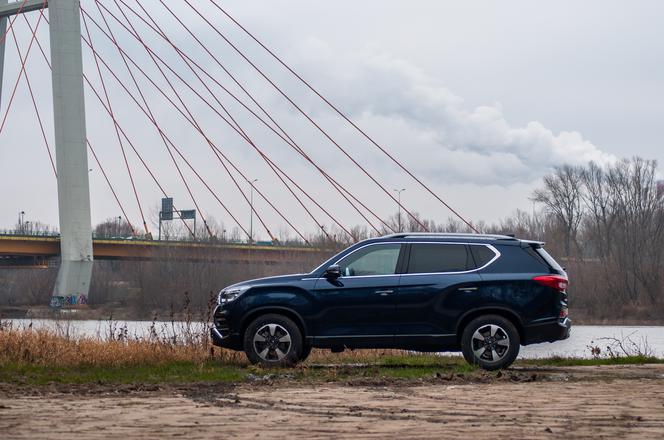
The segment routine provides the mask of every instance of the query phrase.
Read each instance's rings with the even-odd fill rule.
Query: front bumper
[[[231,323],[227,316],[228,311],[219,306],[215,310],[213,316],[213,323],[210,329],[210,335],[213,345],[236,350],[242,350],[242,342],[239,333],[233,332]]]

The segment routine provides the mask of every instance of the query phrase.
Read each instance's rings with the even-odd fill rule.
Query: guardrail
[[[266,241],[259,241],[251,242],[247,240],[206,239],[195,239],[157,240],[139,236],[135,237],[101,235],[93,234],[93,239],[98,240],[136,242],[143,242],[166,243],[175,245],[180,244],[189,244],[243,246],[271,247],[269,246],[295,248],[311,248],[316,246],[299,243],[286,243]],[[50,231],[33,231],[35,232],[16,230],[0,230],[0,237],[25,238],[59,238],[61,233]]]

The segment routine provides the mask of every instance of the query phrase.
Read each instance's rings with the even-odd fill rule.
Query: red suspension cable
[[[250,235],[237,219],[236,219],[223,202],[191,164],[162,130],[154,119],[150,117],[149,113],[145,110],[108,65],[101,56],[97,53],[98,58],[106,68],[118,82],[132,100],[136,103],[139,108],[148,118],[153,125],[157,128],[159,132],[182,159],[213,196],[233,219],[248,237]],[[103,100],[91,83],[86,80],[90,88],[91,88],[102,104],[102,106],[108,113],[108,108],[104,105]],[[83,36],[83,40],[91,50],[96,52],[87,39]],[[194,201],[199,211],[200,209],[194,199]]]
[[[135,236],[136,232],[134,227],[131,223],[124,208],[108,176],[97,155],[90,142],[86,138],[86,142],[88,147],[92,153],[96,162],[100,168],[101,171],[110,189],[126,220],[132,231],[132,235]]]
[[[140,37],[132,24],[121,9],[120,10],[131,29],[131,33],[145,49],[162,76],[186,112],[195,129],[201,133],[203,133],[202,129],[178,92],[161,68],[155,59],[151,51],[146,44]],[[236,187],[240,192],[249,204],[249,200],[243,192],[241,187],[219,156],[217,154],[217,158],[221,163],[227,173],[231,178]],[[259,213],[255,209],[252,203],[251,206],[252,211],[256,214],[258,219],[272,240],[275,240],[275,238]],[[98,2],[96,2],[98,10],[103,19],[112,38],[115,45],[117,45],[117,40],[115,37],[102,12]],[[205,137],[209,145],[212,142],[206,137]],[[232,217],[233,215],[229,213]]]
[[[17,18],[22,12],[27,1],[28,0],[23,0],[19,8],[12,18],[8,23],[8,27],[0,38],[0,44],[1,44],[6,41],[7,36],[10,30],[12,30],[13,26],[14,23]],[[46,1],[46,0],[44,2],[45,5]],[[43,5],[42,8],[43,10]]]
[[[389,228],[390,226],[368,208],[353,195],[322,169],[319,165],[314,162],[294,140],[277,122],[270,114],[242,84],[210,50],[173,11],[163,0],[159,1],[164,7],[173,17],[198,44],[248,97],[277,128],[287,139],[283,139],[283,136],[279,136],[288,145],[315,167],[326,179],[332,186],[360,215],[376,232],[381,233],[364,214],[349,200],[348,195],[352,198]],[[221,88],[247,109],[249,108],[214,78],[211,79],[221,87]],[[135,0],[144,13],[156,25],[155,21],[139,0]],[[190,58],[182,53],[165,35],[162,30],[161,36],[165,39],[183,56]],[[273,131],[275,130],[259,117],[258,119],[265,125]],[[139,14],[129,8],[132,12],[140,18]],[[125,5],[125,1],[119,0]],[[196,65],[200,71],[200,66]],[[252,114],[254,113],[249,109]]]
[[[169,196],[168,195],[164,188],[156,177],[131,140],[124,131],[118,122],[118,126],[123,136],[134,152],[165,198]],[[38,38],[35,39],[35,40],[45,61],[50,69],[51,65],[45,51]],[[111,190],[114,194],[120,208],[124,212],[122,205],[117,197],[114,189],[111,184],[109,179],[105,176],[108,184]],[[184,225],[192,236],[196,236],[184,219],[182,221]],[[84,78],[88,85],[91,86],[90,81],[84,73]],[[43,14],[43,9],[40,13],[48,25],[48,19]],[[26,22],[32,32],[32,26],[26,17]],[[105,174],[103,167],[99,161],[97,161],[103,173]],[[99,99],[103,103],[99,94],[93,89]],[[94,155],[96,156],[89,143],[90,142],[86,140]],[[126,221],[131,225],[131,223],[125,214]]]
[[[94,60],[101,84],[101,85],[109,110],[113,116],[114,127],[118,142],[124,161],[125,165],[141,217],[146,236],[150,234],[145,217],[134,179],[121,136],[118,129],[111,102],[96,54],[95,53]],[[92,44],[92,39],[85,16],[83,16],[84,27],[89,40]]]
[[[146,78],[169,102],[181,115],[196,128],[196,125],[189,119],[187,115],[183,113],[181,109],[174,103],[170,97],[168,97],[152,79],[152,78],[143,71],[139,65],[135,62],[126,53],[124,54],[132,63]],[[257,192],[263,199],[267,201],[270,206],[293,228],[304,241],[308,243],[307,238],[300,232],[294,226],[263,193],[256,187]],[[229,163],[233,166],[235,170],[246,178],[233,162],[229,160]],[[141,107],[128,91],[125,86],[123,87],[130,97],[132,97],[137,105],[141,108]],[[99,26],[94,19],[89,16],[86,11],[84,11],[88,16],[100,29],[104,34],[104,32]],[[205,134],[206,133],[201,133],[208,142],[209,140]],[[116,75],[115,75],[121,86],[123,85]],[[216,149],[219,153],[224,154],[217,147]],[[170,66],[166,65],[172,72],[174,72]],[[201,97],[208,105],[210,104]],[[217,111],[218,115],[223,118],[223,115],[219,115]],[[105,66],[109,69],[108,65]],[[112,71],[112,69],[108,71]],[[198,96],[200,97],[200,93]],[[144,112],[146,111],[142,109]]]
[[[194,89],[171,67],[166,62],[153,52],[152,52],[159,61],[186,86],[195,94],[223,120],[232,128],[240,134],[244,139],[245,137],[243,133],[239,132],[235,126],[231,123],[222,115],[203,97]],[[156,85],[152,79],[142,70],[139,65],[130,58],[132,57],[126,56],[138,70],[145,76],[148,81],[152,83],[155,87],[183,116],[190,123],[196,128],[196,124],[191,121],[166,94],[161,91],[158,85]],[[131,31],[111,12],[103,5],[101,5],[115,20],[131,34],[133,35]],[[316,203],[318,202],[305,192],[308,197]],[[95,21],[88,13],[88,17],[95,23]],[[344,228],[340,223],[336,222],[340,227]],[[204,133],[200,133],[205,137],[207,138]],[[236,171],[241,173],[235,166]],[[351,237],[353,236],[348,232]],[[233,167],[234,165],[230,162]],[[333,220],[336,220],[332,217]]]
[[[213,0],[210,0],[210,2],[267,52],[284,67],[339,115],[363,136],[383,153],[401,169],[417,182],[421,186],[468,226],[473,232],[480,233],[477,229],[446,202],[428,186],[424,183],[383,147],[379,144],[348,117],[308,82],[296,72],[252,33],[243,26],[223,8]]]
[[[295,144],[287,139],[280,133],[263,119],[250,107],[231,92],[204,68],[200,66],[197,62],[192,59],[170,41],[160,29],[156,29],[153,25],[145,20],[145,19],[122,0],[119,1],[145,24],[171,45],[185,62],[188,61],[195,66],[205,75],[248,111],[264,125],[279,137],[287,144],[315,166],[327,177],[330,177],[314,163],[310,159],[297,144]],[[229,122],[221,115],[203,98],[194,90],[161,58],[157,56],[160,61],[181,80],[204,102],[228,124],[251,145],[251,143],[244,132],[241,132],[236,128],[237,124],[233,118],[234,125]],[[388,228],[392,227],[384,221],[346,189],[341,186],[337,181],[333,182],[366,209]],[[320,208],[339,226],[353,237],[351,233],[333,217],[321,207],[315,199],[305,192],[304,195]],[[228,113],[224,106],[219,101],[214,94],[200,78],[196,71],[192,72],[199,78],[204,86],[214,98],[222,107],[226,113]],[[119,24],[127,29],[114,15],[103,5],[101,5]],[[358,210],[361,216],[378,232],[379,232],[363,214]],[[147,16],[150,14],[139,4]],[[151,21],[156,24],[153,18],[150,17]],[[328,235],[327,233],[321,225],[321,229]],[[352,206],[357,210],[356,206]],[[189,66],[192,71],[194,70]],[[221,67],[225,69],[223,65]],[[287,178],[291,179],[286,175]]]
[[[26,69],[24,73],[29,92],[31,99],[37,118],[40,129],[46,148],[51,166],[54,173],[55,178],[57,179],[57,172],[55,164],[48,140],[44,126],[36,101],[30,80]],[[23,58],[14,29],[11,27],[11,31],[19,59]]]
[[[302,115],[357,167],[392,200],[400,207],[416,222],[427,232],[429,228],[407,208],[369,172],[345,149],[336,141],[315,121],[300,107],[275,83],[254,63],[234,44],[203,14],[197,8],[191,4],[189,0],[184,0],[191,9],[198,15],[231,47],[249,64]]]
[[[178,48],[172,43],[154,20],[146,11],[146,13],[157,28],[156,32],[174,47],[185,63],[221,107],[233,124],[229,124],[241,137],[253,147],[281,181],[282,183],[300,204],[303,208],[316,224],[320,227],[320,224],[309,210],[283,179],[279,172],[284,173],[280,168],[278,172],[276,168],[278,168],[274,162],[267,157],[254,143],[226,108],[217,98],[214,94],[191,66]],[[216,154],[220,153],[226,160],[230,160],[217,147],[205,136],[210,146]],[[140,39],[135,29],[123,11],[120,9],[121,12],[134,32],[136,38]],[[194,120],[195,128],[200,131],[200,127]],[[187,112],[193,120],[191,112],[187,108]],[[326,231],[321,227],[324,233],[330,238]],[[248,180],[246,176],[240,173],[245,180]],[[180,102],[186,107],[186,106],[180,98]],[[172,88],[177,95],[177,93],[173,87]],[[289,176],[285,176],[292,181]],[[298,189],[302,190],[298,184]],[[238,188],[242,193],[241,188]],[[306,192],[305,195],[309,196]],[[220,159],[218,155],[216,156]]]
[[[33,45],[36,38],[36,33],[41,22],[41,17],[44,16],[40,14],[40,16],[37,22],[34,30],[31,37],[30,42],[26,51],[25,58],[21,58],[21,67],[16,81],[13,88],[8,105],[6,110],[1,124],[0,125],[0,133],[3,131],[5,124],[19,85],[22,76],[25,72],[26,63]],[[16,17],[12,20],[8,31],[13,29],[13,24],[16,18]],[[2,42],[6,37],[7,33],[6,31],[2,38]],[[43,8],[46,3],[46,0],[44,0],[42,7]],[[23,6],[22,3],[21,10]]]

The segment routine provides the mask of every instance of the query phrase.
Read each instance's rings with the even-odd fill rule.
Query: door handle
[[[462,287],[464,288],[460,288],[457,290],[467,292],[474,291],[478,290],[478,287]]]
[[[379,295],[382,296],[386,296],[390,295],[394,293],[394,290],[378,290],[374,292]]]

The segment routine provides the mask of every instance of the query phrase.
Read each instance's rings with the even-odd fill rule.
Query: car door
[[[455,328],[459,312],[459,302],[475,294],[481,279],[480,275],[474,271],[475,266],[473,258],[466,244],[458,243],[420,242],[408,244],[407,260],[400,283],[395,314],[395,344],[404,347],[429,346],[442,347],[456,344]]]
[[[365,348],[393,346],[395,301],[395,296],[398,290],[400,276],[396,273],[402,257],[402,245],[398,243],[374,243],[358,249],[338,261],[342,275],[335,279],[321,278],[317,280],[314,291],[320,311],[314,320],[314,336],[316,345],[327,346],[366,347]]]

